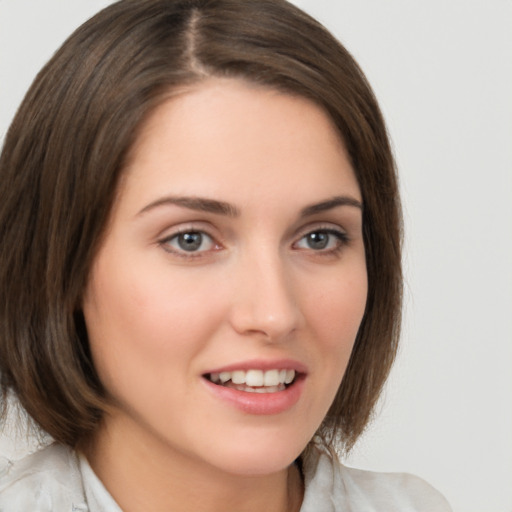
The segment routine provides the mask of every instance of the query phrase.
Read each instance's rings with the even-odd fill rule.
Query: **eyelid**
[[[200,226],[192,224],[182,225],[175,227],[171,230],[166,230],[163,235],[159,236],[157,242],[167,253],[188,259],[203,257],[210,253],[215,252],[223,248],[223,244],[218,241],[218,237],[212,234],[210,230],[204,227],[204,222]],[[198,251],[187,251],[183,249],[175,248],[171,247],[169,243],[170,241],[179,236],[189,233],[198,233],[207,237],[211,240],[214,248]]]
[[[298,250],[308,251],[320,255],[331,255],[337,253],[350,242],[350,238],[346,231],[338,225],[327,223],[316,224],[311,224],[302,228],[294,238],[295,241],[293,242],[292,247]],[[301,248],[296,246],[309,235],[320,232],[329,234],[338,238],[339,242],[335,247],[326,249]]]
[[[348,239],[349,237],[347,230],[342,227],[338,224],[333,223],[329,222],[313,222],[297,230],[294,239],[298,240],[309,234],[317,231],[321,231],[330,232],[334,234],[338,234]]]

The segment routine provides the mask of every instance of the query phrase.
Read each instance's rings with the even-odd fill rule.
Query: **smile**
[[[274,393],[285,390],[287,386],[293,383],[297,374],[295,370],[291,369],[272,369],[264,371],[257,369],[250,369],[246,371],[244,370],[226,371],[207,374],[205,377],[214,384],[244,392],[255,393]]]
[[[202,381],[205,385],[208,392],[222,403],[239,410],[245,414],[258,415],[270,415],[283,413],[293,408],[301,398],[309,372],[307,367],[301,362],[289,359],[269,360],[254,359],[254,360],[235,363],[225,366],[212,369],[202,374]]]

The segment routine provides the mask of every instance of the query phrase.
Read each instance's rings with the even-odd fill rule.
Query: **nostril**
[[[238,281],[239,285],[236,291],[236,300],[233,300],[230,317],[230,323],[238,334],[260,337],[267,342],[274,343],[285,340],[300,327],[302,320],[302,313],[296,301],[296,297],[282,270],[275,270],[276,262],[269,262],[263,269],[257,268],[251,273],[248,269]],[[263,265],[260,260],[259,265]]]

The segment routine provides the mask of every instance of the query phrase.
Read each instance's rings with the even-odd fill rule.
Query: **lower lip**
[[[270,415],[282,413],[292,408],[299,400],[303,390],[305,378],[305,375],[299,375],[293,383],[284,390],[272,393],[258,393],[246,392],[215,384],[205,378],[202,378],[210,392],[222,400],[230,404],[244,413],[256,415]]]

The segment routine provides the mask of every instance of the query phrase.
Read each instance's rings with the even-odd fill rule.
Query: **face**
[[[122,181],[107,231],[93,265],[83,305],[93,358],[102,383],[115,401],[115,413],[104,420],[111,436],[135,437],[159,455],[175,456],[233,474],[262,474],[284,469],[299,455],[319,427],[340,385],[365,308],[367,281],[362,231],[361,192],[343,145],[326,113],[308,100],[232,80],[209,80],[159,106],[143,127]]]

